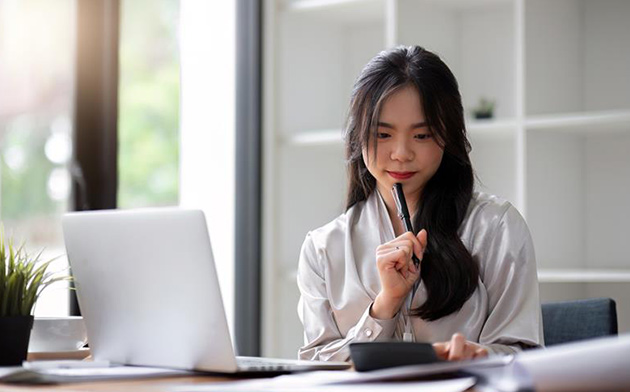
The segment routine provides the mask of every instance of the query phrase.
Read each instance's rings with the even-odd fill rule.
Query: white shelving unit
[[[380,51],[401,44],[418,44],[440,55],[457,77],[467,113],[483,97],[497,101],[494,119],[486,120],[467,119],[467,128],[473,148],[471,155],[479,180],[477,188],[507,198],[523,213],[530,227],[536,245],[542,301],[603,296],[613,297],[617,302],[621,331],[630,331],[630,256],[624,246],[630,236],[630,153],[630,51],[626,50],[630,32],[630,0],[278,0],[265,2],[264,70],[265,165],[264,170],[264,313],[263,354],[293,358],[302,342],[302,328],[295,312],[299,294],[294,279],[300,247],[307,232],[332,220],[344,210],[346,183],[342,129],[353,82],[366,62]]]
[[[560,269],[558,270],[549,269],[545,270],[539,270],[538,275],[540,282],[547,283],[630,283],[630,270],[590,270],[578,269],[570,270],[566,269],[564,270]]]
[[[604,111],[580,113],[529,116],[526,120],[525,125],[528,130],[543,130],[555,132],[566,132],[570,134],[580,133],[585,134],[620,132],[624,133],[630,126],[630,110],[616,110],[614,111]]]

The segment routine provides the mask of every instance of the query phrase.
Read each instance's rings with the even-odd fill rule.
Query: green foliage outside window
[[[177,39],[177,28],[179,1],[125,0],[122,4],[121,16],[119,108],[119,180],[118,205],[123,208],[163,205],[174,205],[178,203],[179,139],[179,65]]]
[[[46,127],[38,128],[36,124],[30,123],[27,129],[15,129],[7,131],[2,142],[1,179],[1,194],[0,198],[2,205],[1,214],[3,220],[16,220],[28,218],[34,216],[51,214],[64,206],[48,197],[47,185],[48,177],[54,166],[46,157],[44,151],[45,143],[49,133]],[[11,168],[7,162],[15,162]]]

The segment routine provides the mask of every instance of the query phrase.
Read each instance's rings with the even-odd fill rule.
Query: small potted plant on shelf
[[[476,119],[488,119],[493,118],[494,114],[495,102],[484,97],[482,97],[479,102],[477,106],[473,108],[473,114]]]
[[[62,276],[58,273],[49,271],[49,266],[55,260],[41,261],[42,250],[34,257],[28,255],[22,244],[19,248],[14,246],[12,240],[5,237],[4,230],[0,227],[0,366],[13,366],[20,365],[26,359],[31,329],[33,325],[34,318],[32,314],[34,306],[42,291],[52,283],[63,280],[71,280],[69,276]]]

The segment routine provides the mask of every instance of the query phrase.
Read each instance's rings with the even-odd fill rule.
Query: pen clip
[[[396,183],[392,188],[392,193],[397,209],[399,218],[404,220],[405,216],[405,210],[403,206],[404,201],[402,199],[401,201],[402,188],[402,184],[398,183]],[[404,198],[404,193],[402,197]]]

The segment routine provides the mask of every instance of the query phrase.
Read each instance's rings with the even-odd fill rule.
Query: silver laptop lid
[[[67,253],[76,282],[78,299],[87,328],[89,344],[94,358],[124,364],[228,372],[234,372],[237,368],[226,319],[204,214],[197,210],[163,209],[83,212],[66,214],[62,221]]]

